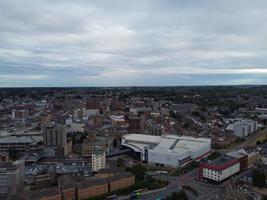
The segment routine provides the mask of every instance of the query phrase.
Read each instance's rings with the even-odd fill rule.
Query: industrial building
[[[126,148],[130,148],[137,155],[138,159],[148,163],[155,164],[171,166],[177,167],[182,165],[194,159],[198,159],[204,156],[210,152],[211,144],[211,138],[198,138],[186,136],[169,135],[161,136],[157,136],[137,134],[129,134],[122,137],[122,146]]]
[[[66,127],[61,125],[55,124],[47,124],[44,128],[43,135],[45,148],[45,152],[46,156],[51,157],[55,156],[62,157],[67,156],[72,150],[72,140],[69,140],[68,142],[67,138]]]

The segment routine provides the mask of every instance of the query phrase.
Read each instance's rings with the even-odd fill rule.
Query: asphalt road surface
[[[142,192],[141,200],[155,200],[160,197],[164,197],[164,198],[170,195],[174,192],[176,192],[180,191],[180,187],[185,184],[187,184],[191,181],[196,177],[197,177],[197,169],[194,170],[182,176],[176,177],[175,176],[163,175],[156,176],[156,178],[158,178],[162,180],[167,180],[169,183],[166,187],[156,190],[144,192]],[[121,197],[117,198],[120,200],[125,200],[130,199],[129,195]]]

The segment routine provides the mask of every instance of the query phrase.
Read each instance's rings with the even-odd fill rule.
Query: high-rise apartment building
[[[106,152],[105,148],[99,147],[95,146],[97,147],[94,147],[91,158],[92,171],[95,172],[99,171],[101,169],[105,168],[106,164]]]

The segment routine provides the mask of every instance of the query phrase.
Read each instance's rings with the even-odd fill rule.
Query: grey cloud
[[[199,1],[191,0],[185,1],[159,0],[131,1],[119,0],[110,2],[105,0],[91,1],[82,0],[78,1],[47,1],[43,0],[37,1],[1,0],[0,5],[0,73],[14,80],[20,74],[30,79],[30,75],[44,77],[38,81],[36,78],[31,84],[66,85],[73,84],[76,78],[75,84],[100,86],[109,84],[134,85],[139,84],[150,85],[151,80],[146,77],[152,73],[158,84],[170,85],[181,83],[175,79],[184,79],[185,70],[188,78],[192,72],[191,84],[205,83],[205,79],[201,80],[196,74],[207,74],[218,75],[218,81],[212,80],[211,84],[223,83],[222,73],[229,77],[229,73],[234,72],[246,73],[245,69],[255,69],[255,73],[265,72],[267,57],[267,27],[263,25],[267,18],[266,10],[267,4],[266,0],[238,0],[234,1],[209,0]],[[263,79],[256,75],[254,78],[240,77],[240,84],[247,80],[266,83]],[[0,82],[0,86],[6,86],[12,81],[5,77],[5,82]],[[234,76],[235,81],[227,80],[233,83],[238,82],[238,77]],[[17,84],[24,79],[18,78]],[[157,72],[162,73],[158,77]]]

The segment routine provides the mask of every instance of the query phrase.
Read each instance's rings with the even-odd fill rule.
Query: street
[[[169,181],[169,183],[166,187],[152,191],[142,192],[142,196],[141,199],[144,200],[154,200],[160,197],[166,197],[170,195],[174,192],[178,192],[180,190],[179,186],[180,187],[185,184],[187,184],[195,178],[196,178],[197,174],[197,169],[187,173],[182,176],[176,177],[175,176],[163,175],[156,176],[156,178],[160,178],[158,179]],[[130,196],[128,195],[126,196],[120,197],[117,199],[121,200],[125,200],[130,199]]]

